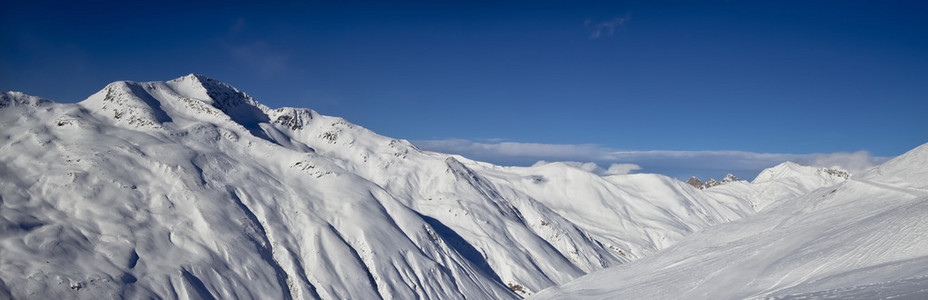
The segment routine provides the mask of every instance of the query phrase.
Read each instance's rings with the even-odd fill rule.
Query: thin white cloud
[[[579,145],[567,144],[552,144],[505,142],[492,139],[485,143],[461,139],[444,139],[442,140],[425,140],[415,141],[415,144],[421,148],[439,152],[458,153],[466,153],[477,156],[508,157],[516,158],[521,157],[530,158],[534,160],[551,159],[558,161],[570,161],[572,157],[596,157],[600,158],[609,151],[605,149],[592,144]]]
[[[620,175],[629,174],[633,172],[641,170],[640,166],[636,164],[626,163],[622,164],[612,164],[602,175]]]
[[[579,169],[589,172],[598,174],[602,174],[606,172],[595,163],[591,162],[565,161],[549,162],[544,160],[540,160],[531,166],[541,166],[553,163],[558,163],[563,164]]]
[[[761,153],[742,151],[672,151],[664,150],[642,151],[622,151],[590,144],[553,144],[506,142],[477,142],[461,139],[446,139],[444,140],[422,140],[412,142],[422,149],[440,152],[458,154],[474,159],[504,165],[530,165],[539,161],[545,163],[552,161],[566,162],[576,167],[602,175],[621,174],[636,172],[658,173],[680,178],[695,176],[702,178],[721,177],[728,173],[732,173],[744,179],[752,178],[765,168],[771,167],[786,161],[791,161],[801,164],[822,167],[840,167],[853,173],[857,173],[884,161],[886,157],[874,157],[867,151],[830,153],[800,154],[778,153]],[[599,166],[610,166],[605,169]]]
[[[849,153],[843,152],[827,154],[814,154],[808,162],[809,165],[821,167],[840,167],[852,173],[858,173],[873,166],[874,162],[872,155],[866,151],[856,151],[858,152]]]
[[[286,71],[289,61],[289,55],[283,53],[275,49],[262,41],[257,41],[246,44],[242,44],[230,46],[229,50],[232,57],[262,75],[268,76],[278,74]]]
[[[615,17],[608,21],[599,22],[595,22],[591,19],[587,19],[585,22],[586,27],[591,30],[590,39],[596,39],[601,37],[605,35],[610,36],[614,35],[616,28],[620,28],[624,27],[624,24],[629,21],[629,15],[627,14],[623,17]]]
[[[246,29],[248,27],[246,22],[244,18],[240,17],[236,19],[236,22],[231,25],[229,29],[229,33],[234,35],[239,33]]]
[[[238,17],[235,22],[230,25],[228,30],[226,48],[233,61],[254,72],[261,76],[268,77],[286,72],[290,61],[290,55],[280,49],[260,39],[245,38],[247,30],[249,32],[249,25],[244,18]]]

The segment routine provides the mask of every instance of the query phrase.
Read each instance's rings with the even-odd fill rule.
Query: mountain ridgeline
[[[80,103],[65,104],[10,91],[0,96],[0,294],[17,299],[52,298],[177,298],[232,299],[271,298],[324,299],[426,298],[433,299],[487,298],[504,299],[525,297],[592,272],[648,257],[703,229],[751,216],[768,206],[846,181],[849,176],[788,163],[766,170],[751,183],[734,179],[705,190],[665,176],[654,174],[600,176],[559,162],[530,167],[504,167],[470,160],[461,156],[423,151],[404,140],[381,136],[343,119],[300,108],[268,108],[236,88],[193,73],[167,82],[115,82]],[[877,176],[889,178],[897,167],[890,166]]]
[[[706,182],[701,181],[700,179],[694,176],[685,182],[690,185],[699,189],[703,189],[716,186],[723,184],[740,181],[735,175],[729,173],[721,180],[723,181],[718,181],[713,178],[709,178]]]
[[[754,215],[739,220],[710,227],[685,237],[672,247],[631,264],[617,266],[544,291],[536,296],[540,299],[672,299],[676,298],[717,299],[928,299],[928,208],[928,144],[924,144],[879,166],[854,176],[836,169],[817,169],[786,163],[763,171],[752,184],[761,187],[757,196],[781,198],[768,203]],[[825,186],[797,196],[782,197],[790,188],[818,186]],[[736,187],[737,183],[712,187],[706,191]]]

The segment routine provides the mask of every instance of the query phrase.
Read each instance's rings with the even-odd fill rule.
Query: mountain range
[[[888,289],[921,296],[928,292],[912,288],[928,284],[928,230],[918,221],[927,215],[928,146],[922,146],[862,174],[784,163],[761,172],[752,182],[733,179],[705,190],[659,174],[598,175],[558,161],[529,167],[498,166],[448,154],[420,150],[406,140],[385,137],[340,118],[301,108],[268,108],[236,88],[201,75],[192,74],[164,82],[115,82],[79,103],[60,103],[16,92],[0,93],[0,295],[16,299],[53,298],[109,299],[116,298],[173,298],[226,299],[275,298],[323,299],[428,298],[432,299],[553,297],[632,298],[709,298],[864,294]]]

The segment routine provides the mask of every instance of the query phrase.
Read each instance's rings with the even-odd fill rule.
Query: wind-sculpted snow
[[[539,294],[538,299],[580,298],[603,299],[621,298],[636,299],[738,299],[755,298],[800,299],[838,298],[847,299],[925,299],[928,295],[925,285],[928,271],[928,190],[919,186],[922,179],[911,175],[923,174],[928,165],[926,144],[876,168],[860,179],[852,177],[833,186],[818,189],[795,198],[776,201],[755,215],[732,222],[711,227],[686,237],[664,251],[631,263],[586,276]],[[765,171],[755,182],[773,180],[775,176],[812,179],[801,174],[822,171],[793,165],[782,165]],[[834,172],[823,172],[834,178],[844,176]]]
[[[0,94],[0,277],[0,296],[7,294],[17,299],[50,298],[110,299],[115,298],[322,298],[326,299],[421,298],[517,298],[569,281],[590,272],[631,262],[655,253],[704,228],[750,216],[760,207],[838,182],[816,173],[802,173],[802,181],[772,179],[766,184],[735,182],[702,191],[669,177],[651,174],[601,176],[560,163],[523,167],[501,167],[446,154],[421,151],[406,141],[384,137],[339,118],[321,115],[306,108],[268,108],[233,87],[197,74],[165,82],[116,82],[77,104],[61,104],[13,92]]]

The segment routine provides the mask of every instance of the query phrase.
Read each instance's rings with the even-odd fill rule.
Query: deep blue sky
[[[772,153],[822,153],[863,150],[882,156],[895,156],[928,140],[928,1],[853,1],[583,2],[570,1],[374,3],[283,2],[259,5],[219,3],[199,4],[140,1],[70,1],[66,2],[2,1],[0,11],[0,90],[16,90],[65,102],[79,101],[115,80],[154,81],[198,73],[234,85],[269,106],[310,107],[324,114],[340,116],[385,135],[412,140],[460,139],[493,143],[501,141],[553,144],[592,144],[618,150],[732,150]]]

